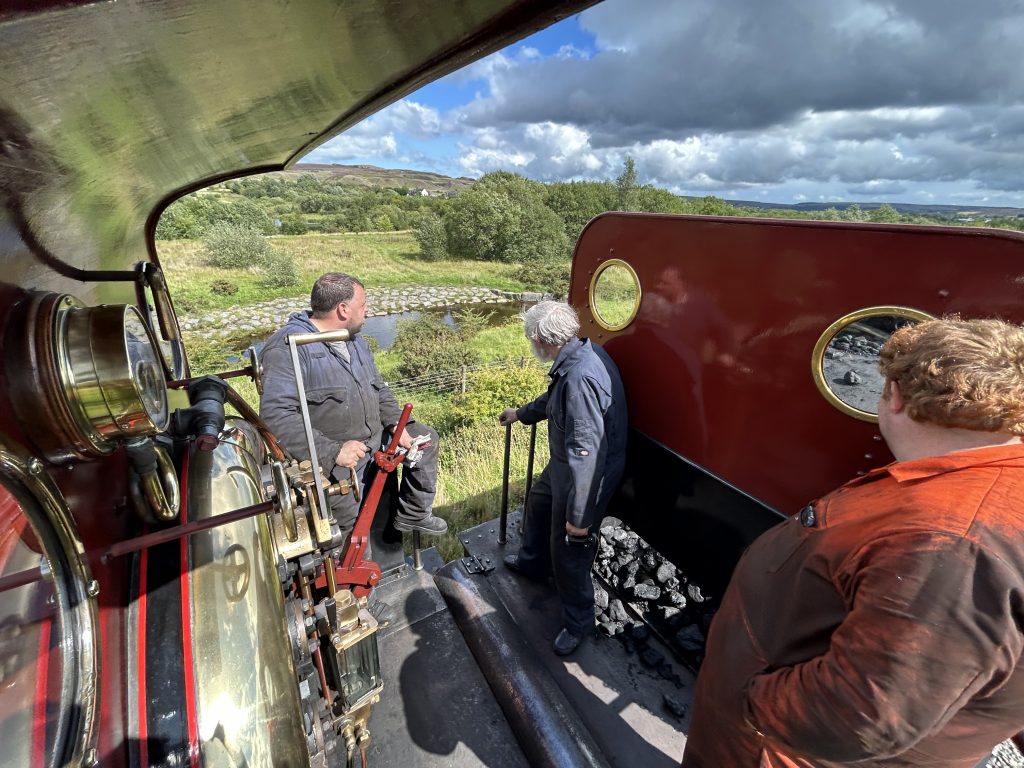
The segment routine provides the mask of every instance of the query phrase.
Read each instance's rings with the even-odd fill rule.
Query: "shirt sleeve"
[[[373,378],[372,385],[378,396],[379,410],[381,417],[382,426],[389,428],[396,426],[401,416],[402,408],[379,372],[372,353],[367,345]]]
[[[803,663],[757,676],[748,684],[747,711],[750,724],[781,748],[807,758],[843,763],[897,756],[946,724],[971,698],[999,688],[1016,668],[1024,642],[1013,612],[1024,600],[1021,580],[1005,563],[975,543],[958,537],[916,532],[892,536],[873,542],[850,558],[836,577],[843,593],[852,596],[851,610],[833,634],[828,653]]]
[[[294,456],[303,459],[309,456],[308,448],[290,353],[286,346],[275,345],[269,348],[265,348],[261,357],[264,389],[260,401],[260,415],[285,449]],[[327,437],[313,426],[314,445],[321,468],[328,474],[333,470],[342,442]]]
[[[517,409],[516,413],[519,420],[523,423],[528,425],[537,423],[547,418],[547,405],[550,392],[546,391],[533,401]]]
[[[567,496],[566,520],[578,528],[588,528],[593,525],[595,512],[593,503],[596,497],[597,487],[603,475],[606,456],[606,451],[602,449],[605,436],[604,413],[601,406],[602,394],[599,384],[588,378],[583,378],[567,398],[565,416],[565,441],[571,481]]]

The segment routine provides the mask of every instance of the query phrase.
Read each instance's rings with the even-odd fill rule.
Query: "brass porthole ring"
[[[828,383],[824,369],[825,352],[832,340],[844,329],[854,323],[873,317],[896,317],[918,322],[933,320],[934,316],[923,311],[903,306],[891,305],[881,305],[860,309],[842,316],[826,328],[817,341],[812,352],[811,371],[815,385],[826,401],[843,413],[860,420],[872,423],[878,423],[878,414],[853,406],[841,399]]]
[[[609,331],[616,331],[624,329],[635,319],[640,306],[642,294],[641,284],[636,272],[629,263],[621,259],[613,258],[602,263],[595,271],[590,281],[588,299],[591,311],[597,324],[602,328]],[[602,315],[598,306],[597,295],[598,282],[603,274],[612,267],[622,268],[626,270],[635,289],[635,294],[628,312],[623,319],[609,319]]]

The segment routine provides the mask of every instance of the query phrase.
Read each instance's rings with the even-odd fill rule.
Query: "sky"
[[[421,89],[311,152],[302,162],[378,165],[473,177],[504,169],[544,182],[615,179],[628,155],[634,159],[639,180],[680,194],[785,203],[845,201],[1024,207],[1024,0],[608,0]]]

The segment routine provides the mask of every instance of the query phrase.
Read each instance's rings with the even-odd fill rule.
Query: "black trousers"
[[[562,606],[562,617],[565,628],[575,635],[583,637],[592,633],[595,621],[592,570],[597,545],[571,545],[566,543],[566,522],[564,501],[556,506],[553,499],[549,465],[531,488],[521,546],[518,556],[520,566],[527,572],[538,577],[553,575]]]
[[[431,447],[426,450],[414,467],[407,466],[404,462],[400,464],[401,478],[398,503],[398,518],[407,521],[420,520],[430,515],[436,491],[438,436],[435,430],[429,426],[418,422],[411,422],[406,429],[414,439],[422,435],[430,436]],[[351,493],[346,495],[332,497],[328,503],[343,535],[350,533],[354,527],[359,511],[359,506]],[[356,470],[364,497],[368,490],[376,470],[371,450],[358,464]],[[349,480],[349,470],[336,466],[331,473],[332,481]]]

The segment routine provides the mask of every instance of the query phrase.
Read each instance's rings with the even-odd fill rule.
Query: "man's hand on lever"
[[[499,417],[499,422],[501,426],[507,426],[519,421],[516,408],[506,408]]]
[[[356,467],[359,461],[365,456],[368,451],[367,446],[362,442],[355,440],[349,440],[343,444],[336,458],[336,464],[341,467],[352,469]]]

